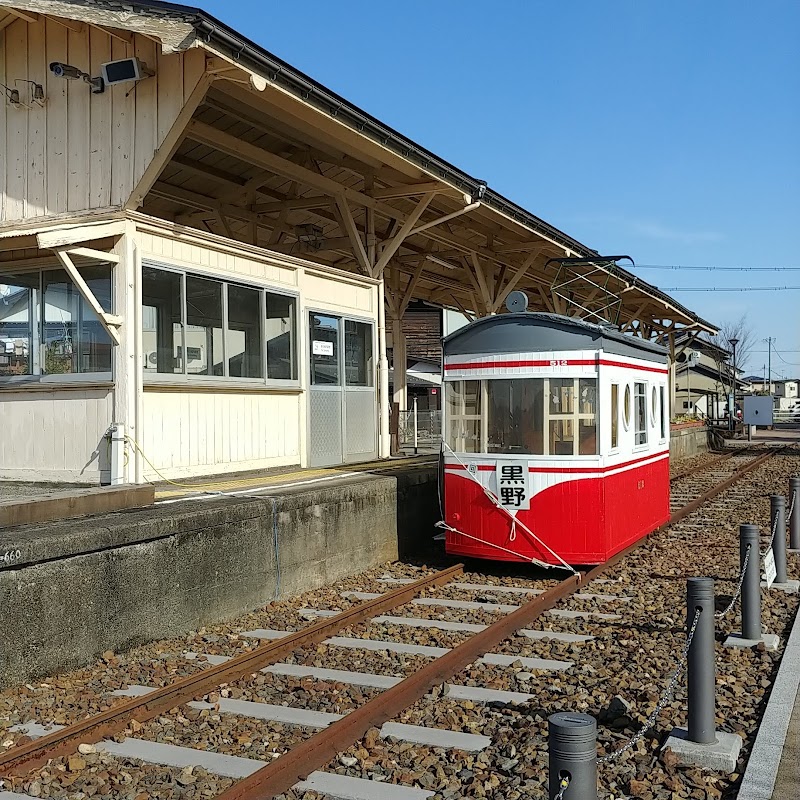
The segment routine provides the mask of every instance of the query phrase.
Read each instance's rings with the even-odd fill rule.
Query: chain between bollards
[[[738,579],[738,584],[732,599],[729,605],[723,611],[715,613],[715,619],[721,619],[727,615],[734,607],[741,593],[752,549],[752,546],[748,544],[747,547],[744,562],[741,567]]]
[[[603,764],[615,759],[632,748],[643,738],[645,734],[656,722],[659,715],[672,695],[683,670],[701,615],[701,610],[697,609],[682,652],[678,663],[665,690],[654,709],[638,732],[621,747],[609,754],[598,758],[598,763]]]
[[[559,790],[557,795],[552,800],[563,800],[564,794],[569,786],[570,784],[570,780],[569,776],[564,776],[561,780],[559,784]]]

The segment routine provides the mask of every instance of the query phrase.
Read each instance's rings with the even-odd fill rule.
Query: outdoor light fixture
[[[27,79],[15,79],[14,84],[23,83],[28,84],[30,88],[30,102],[43,106],[45,99],[44,89],[43,85]]]
[[[12,105],[20,106],[20,95],[19,90],[10,88],[4,84],[0,84],[0,86],[5,92],[7,101]]]
[[[89,73],[84,72],[78,68],[71,65],[60,62],[51,62],[49,66],[50,71],[57,77],[61,77],[70,80],[82,80],[90,85],[92,94],[104,93],[105,84],[103,78],[99,76],[92,79]]]

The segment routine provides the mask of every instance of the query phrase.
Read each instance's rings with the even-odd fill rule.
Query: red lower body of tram
[[[532,493],[529,509],[516,511],[517,524],[513,526],[510,514],[497,506],[478,482],[466,470],[463,464],[447,463],[444,467],[444,497],[446,532],[446,551],[454,555],[494,560],[527,562],[533,559],[551,564],[561,563],[557,556],[572,565],[601,563],[634,542],[669,521],[669,458],[667,452],[626,464],[588,469],[561,469],[531,468],[531,479],[544,487]],[[479,472],[494,471],[494,465],[478,465]],[[542,540],[553,552],[548,551],[535,537]]]

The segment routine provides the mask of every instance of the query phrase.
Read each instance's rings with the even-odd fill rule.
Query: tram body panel
[[[467,345],[448,348],[457,333],[445,340],[444,378],[445,400],[444,505],[447,552],[457,555],[501,560],[580,564],[601,563],[669,519],[669,420],[666,354],[661,348],[582,321],[545,314],[515,314],[481,320],[468,327]],[[505,326],[500,338],[504,343],[536,340],[579,345],[538,351],[529,347],[513,351],[494,346],[491,326]],[[469,352],[470,346],[490,344],[490,352]],[[589,340],[597,349],[584,346]]]

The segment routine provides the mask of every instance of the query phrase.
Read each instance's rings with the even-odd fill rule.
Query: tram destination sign
[[[529,473],[527,461],[504,461],[497,461],[496,471],[497,479],[497,495],[501,505],[509,511],[526,510],[530,509]]]

